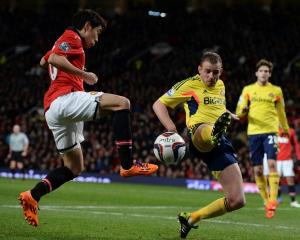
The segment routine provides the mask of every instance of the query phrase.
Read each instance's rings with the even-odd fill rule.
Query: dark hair
[[[105,29],[107,25],[107,21],[103,18],[100,15],[100,14],[92,10],[88,9],[83,9],[85,10],[81,10],[74,15],[72,21],[72,25],[77,29],[81,30],[84,26],[86,22],[90,22],[90,23],[93,29],[94,28],[100,26],[104,29],[103,30]]]
[[[222,66],[222,61],[222,60],[219,54],[218,54],[214,52],[204,52],[201,58],[200,63],[201,64],[205,61],[207,61],[211,63],[212,64],[214,64],[221,63]]]
[[[258,70],[261,66],[265,66],[269,68],[270,73],[272,73],[273,67],[273,66],[272,62],[269,61],[265,59],[261,59],[261,61],[260,59],[256,65],[256,71],[258,71]]]

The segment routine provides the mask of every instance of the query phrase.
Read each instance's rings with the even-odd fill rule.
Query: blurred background
[[[51,133],[46,125],[42,106],[43,96],[50,83],[47,72],[39,66],[39,60],[52,46],[54,42],[71,23],[71,17],[78,9],[89,8],[99,11],[108,21],[108,27],[101,37],[98,45],[87,53],[87,63],[86,68],[99,76],[99,82],[93,87],[86,86],[86,91],[95,90],[123,95],[131,99],[132,109],[135,158],[148,162],[156,162],[152,149],[154,140],[164,129],[152,111],[152,103],[178,81],[197,73],[197,66],[203,51],[210,50],[218,52],[223,59],[224,71],[222,78],[226,84],[227,108],[234,111],[243,86],[255,81],[255,64],[262,57],[274,62],[274,70],[271,82],[282,87],[285,99],[287,115],[291,126],[300,134],[300,84],[300,2],[285,0],[228,1],[214,0],[82,0],[75,1],[51,0],[0,0],[0,6],[0,164],[0,168],[8,168],[8,138],[15,123],[19,124],[30,140],[29,153],[25,161],[26,169],[49,170],[62,164]],[[82,144],[85,156],[86,172],[104,174],[108,173],[119,174],[119,161],[112,138],[111,119],[107,117],[94,122],[86,122],[85,127],[85,135],[86,141]],[[187,158],[174,168],[161,165],[157,177],[201,179],[211,179],[211,175],[202,160]],[[245,123],[234,122],[230,129],[229,133],[238,154],[238,159],[245,182],[252,182],[254,179],[249,158]],[[178,108],[172,115],[182,136],[186,136],[184,109]]]

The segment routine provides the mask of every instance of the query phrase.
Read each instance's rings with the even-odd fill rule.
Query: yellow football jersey
[[[236,114],[241,117],[246,115],[247,113],[242,110],[247,106],[249,107],[248,118],[248,135],[260,134],[269,133],[278,133],[279,123],[280,123],[285,131],[287,132],[289,128],[285,112],[284,104],[284,100],[281,88],[278,86],[268,83],[264,86],[259,85],[256,81],[256,83],[245,86],[240,97],[236,110]]]
[[[159,98],[162,103],[171,108],[175,108],[179,104],[183,103],[186,116],[186,124],[189,129],[194,125],[198,123],[205,123],[214,124],[220,115],[226,111],[225,88],[224,84],[222,80],[218,80],[214,87],[207,87],[201,79],[200,75],[198,74],[194,76],[186,79],[174,85],[169,91]]]

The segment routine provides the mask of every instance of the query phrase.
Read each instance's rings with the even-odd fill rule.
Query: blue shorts
[[[267,159],[272,159],[276,160],[277,156],[278,149],[277,138],[277,134],[275,133],[270,133],[266,134],[263,134],[249,135],[248,138],[250,154],[250,157],[253,164],[254,165],[252,166],[263,165],[263,161],[264,155],[265,153],[267,155]]]
[[[224,170],[227,166],[237,163],[236,156],[235,152],[232,145],[230,141],[226,135],[223,135],[220,141],[220,144],[212,149],[212,151],[208,152],[200,152],[193,144],[191,140],[190,139],[190,144],[189,148],[191,156],[201,158],[206,164],[210,171],[220,171]]]

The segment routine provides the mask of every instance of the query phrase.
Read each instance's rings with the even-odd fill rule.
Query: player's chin
[[[95,44],[95,42],[89,42],[85,44],[85,48],[92,48]]]

